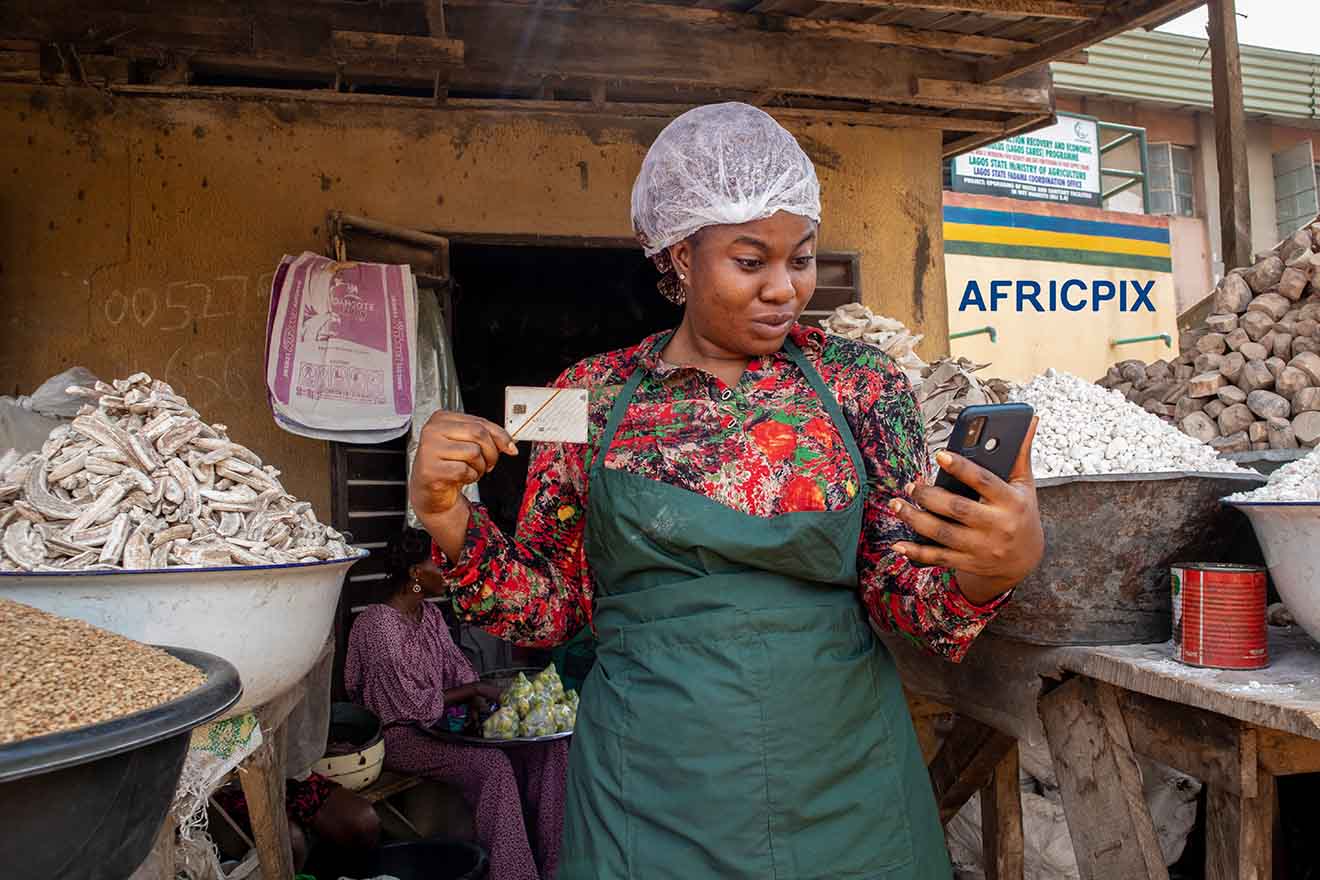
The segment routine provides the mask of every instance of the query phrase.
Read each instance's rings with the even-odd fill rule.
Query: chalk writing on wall
[[[102,306],[105,319],[113,327],[129,322],[141,327],[167,332],[193,328],[194,324],[250,313],[257,303],[249,303],[253,297],[263,306],[267,301],[274,273],[268,272],[255,277],[239,274],[218,276],[208,281],[190,280],[168,282],[159,288],[144,286],[128,290],[114,289],[103,299]]]

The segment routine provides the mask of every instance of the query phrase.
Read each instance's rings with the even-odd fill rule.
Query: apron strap
[[[588,470],[589,480],[593,481],[599,471],[603,469],[607,454],[628,407],[645,374],[646,370],[641,361],[664,347],[672,336],[672,331],[663,335],[648,352],[639,352],[638,362],[629,378],[622,387],[613,404],[606,424],[599,439],[599,443]]]
[[[790,359],[802,373],[818,396],[843,440],[853,464],[859,484],[859,495],[865,494],[868,478],[864,459],[848,422],[834,395],[818,372],[809,362],[800,348],[790,337],[785,337],[784,348]],[[606,456],[629,405],[646,372],[640,361],[615,399],[589,470],[589,475],[592,479],[603,467]],[[671,331],[658,339],[655,345],[644,357],[662,349],[673,335]]]
[[[790,337],[786,337],[784,345],[785,350],[792,361],[804,375],[821,400],[845,444],[855,469],[859,485],[859,496],[865,494],[869,481],[864,459],[848,422],[831,389],[827,386],[817,370],[811,365],[800,348]]]

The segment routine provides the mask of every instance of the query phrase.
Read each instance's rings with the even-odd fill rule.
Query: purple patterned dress
[[[416,728],[436,724],[446,712],[442,691],[477,679],[475,672],[452,638],[440,610],[425,602],[420,624],[388,604],[373,605],[356,619],[351,629],[344,681],[351,698],[376,713],[385,726],[386,766],[397,771],[458,784],[474,813],[478,839],[490,856],[490,877],[500,880],[549,880],[555,876],[558,863],[568,749],[566,741],[507,750],[459,745],[438,740]]]

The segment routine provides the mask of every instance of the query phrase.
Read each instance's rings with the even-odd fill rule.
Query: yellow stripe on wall
[[[1069,249],[1169,258],[1171,254],[1170,244],[1115,237],[1088,235],[999,226],[953,223],[944,223],[944,235],[946,240],[981,242],[992,244]]]

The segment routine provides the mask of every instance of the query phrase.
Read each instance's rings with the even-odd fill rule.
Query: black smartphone
[[[967,459],[1004,479],[1009,478],[1035,414],[1031,405],[1020,403],[969,406],[961,412],[951,432],[947,449]],[[936,487],[976,500],[979,496],[975,490],[940,469],[934,483]],[[917,534],[916,543],[930,545],[936,542]]]

